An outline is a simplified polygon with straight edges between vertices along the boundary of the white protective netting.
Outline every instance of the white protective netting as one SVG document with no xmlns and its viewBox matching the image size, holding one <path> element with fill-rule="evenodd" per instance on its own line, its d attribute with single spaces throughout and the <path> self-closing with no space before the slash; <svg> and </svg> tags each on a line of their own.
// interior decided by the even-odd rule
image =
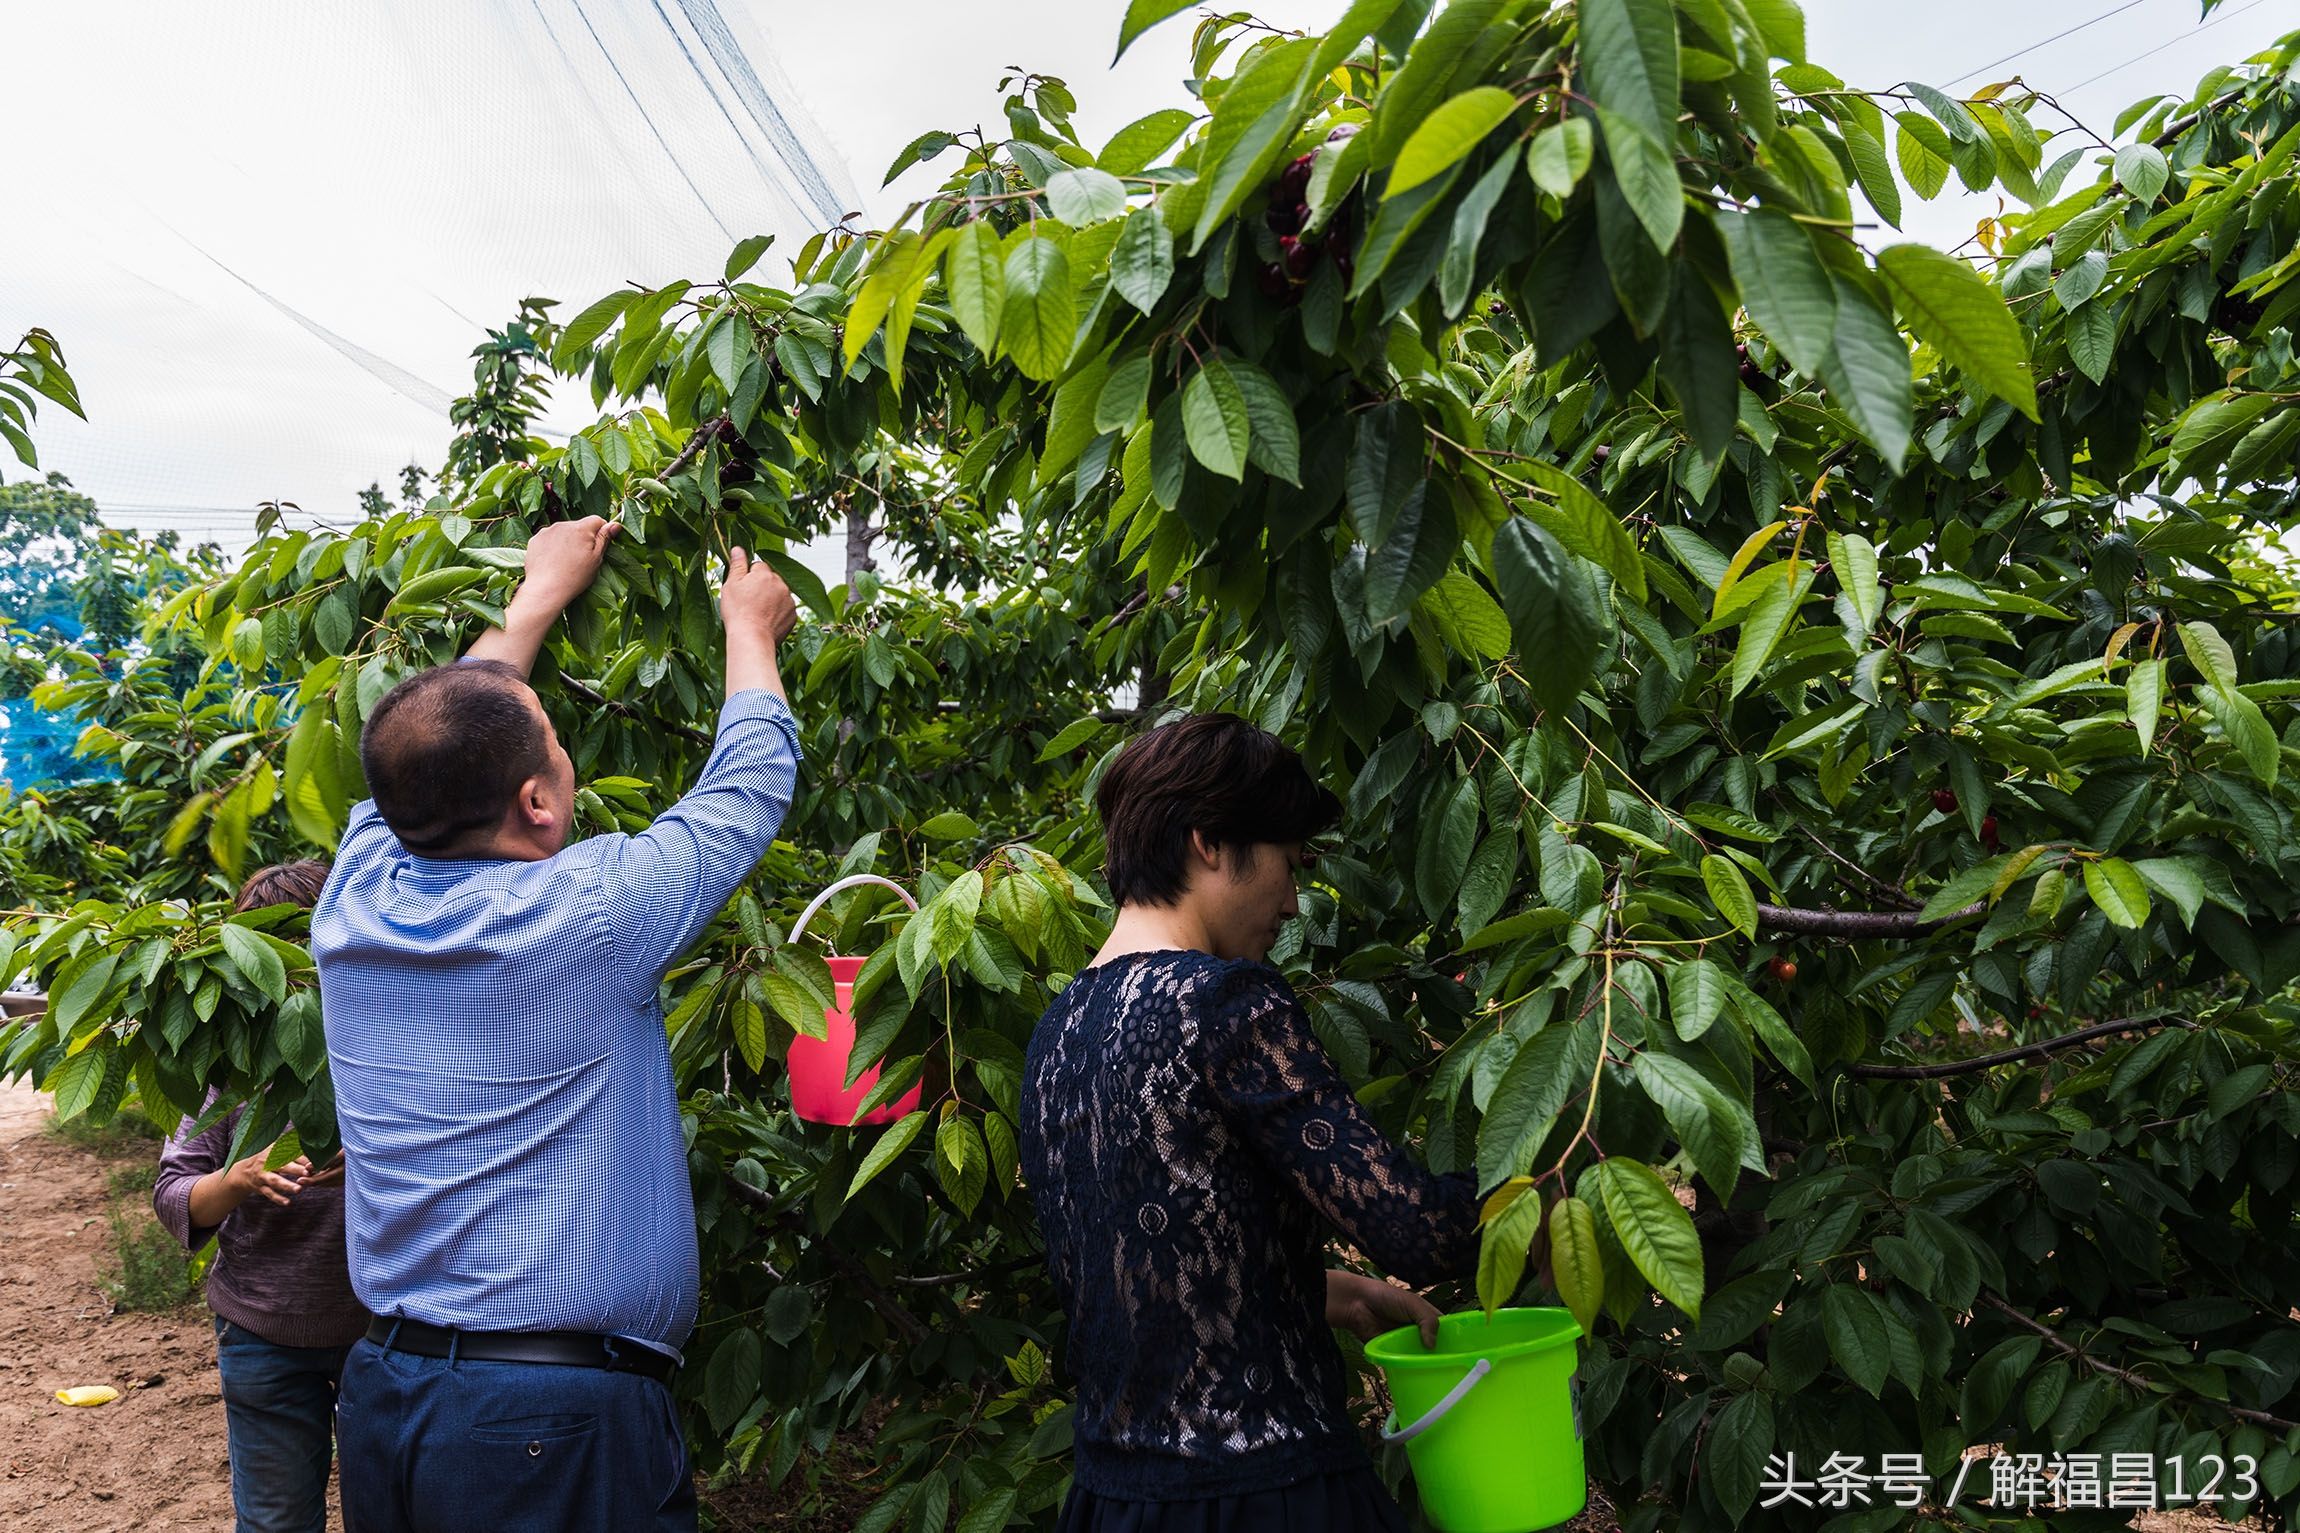
<svg viewBox="0 0 2300 1533">
<path fill-rule="evenodd" d="M 450 435 L 446 404 L 470 385 L 469 349 L 531 293 L 561 299 L 561 318 L 618 283 L 713 275 L 737 238 L 774 232 L 783 251 L 864 204 L 739 0 L 249 0 L 220 8 L 136 0 L 98 5 L 0 5 L 0 62 L 9 86 L 7 238 L 0 245 L 0 329 L 44 324 L 62 340 L 92 419 L 85 425 L 51 408 L 38 422 L 44 468 L 63 469 L 119 523 L 243 543 L 259 498 L 286 498 L 332 520 L 353 513 L 356 491 L 411 461 L 436 469 Z M 564 397 L 548 425 L 587 420 L 587 399 Z"/>
</svg>

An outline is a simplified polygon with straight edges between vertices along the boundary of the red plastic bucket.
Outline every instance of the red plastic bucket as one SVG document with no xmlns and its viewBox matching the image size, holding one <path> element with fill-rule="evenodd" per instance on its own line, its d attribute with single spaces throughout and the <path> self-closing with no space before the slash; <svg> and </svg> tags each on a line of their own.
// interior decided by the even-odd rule
<svg viewBox="0 0 2300 1533">
<path fill-rule="evenodd" d="M 874 1066 L 862 1072 L 851 1089 L 844 1085 L 855 1039 L 855 1027 L 851 1012 L 853 984 L 867 960 L 856 957 L 832 956 L 826 960 L 835 983 L 837 1006 L 825 1012 L 826 1035 L 821 1041 L 802 1035 L 793 1039 L 787 1052 L 787 1067 L 794 1112 L 805 1121 L 842 1126 L 857 1122 L 853 1113 L 879 1080 L 880 1067 Z M 863 1125 L 886 1124 L 918 1109 L 924 1086 L 915 1086 L 897 1102 L 875 1110 L 858 1120 Z"/>
<path fill-rule="evenodd" d="M 853 985 L 867 960 L 858 957 L 830 956 L 825 959 L 834 981 L 835 1006 L 825 1012 L 825 1037 L 819 1040 L 801 1034 L 793 1039 L 787 1052 L 786 1064 L 794 1112 L 801 1120 L 837 1126 L 878 1125 L 894 1122 L 918 1108 L 923 1095 L 923 1082 L 895 1101 L 856 1120 L 855 1111 L 881 1078 L 878 1065 L 865 1070 L 850 1089 L 845 1083 L 854 1047 Z M 893 888 L 914 911 L 918 908 L 907 892 L 886 880 L 865 874 L 834 883 L 812 902 L 794 926 L 790 939 L 795 943 L 814 914 L 836 893 L 865 882 Z"/>
</svg>

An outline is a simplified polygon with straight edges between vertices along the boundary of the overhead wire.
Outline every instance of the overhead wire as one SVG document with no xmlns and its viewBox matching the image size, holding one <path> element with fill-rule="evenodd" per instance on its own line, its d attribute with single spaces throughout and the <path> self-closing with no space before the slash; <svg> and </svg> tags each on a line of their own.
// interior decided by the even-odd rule
<svg viewBox="0 0 2300 1533">
<path fill-rule="evenodd" d="M 2267 0 L 2250 0 L 2248 3 L 2214 17 L 2162 43 L 2070 87 L 2063 94 L 2071 94 L 2158 54 L 2259 7 Z"/>
<path fill-rule="evenodd" d="M 2147 2 L 2147 0 L 2125 0 L 2124 4 L 2119 5 L 2090 19 L 1989 62 L 1967 71 L 1944 83 L 1948 87 L 1953 87 L 1978 75 L 2025 56 L 2053 43 L 2086 30 L 2099 23 Z"/>
</svg>

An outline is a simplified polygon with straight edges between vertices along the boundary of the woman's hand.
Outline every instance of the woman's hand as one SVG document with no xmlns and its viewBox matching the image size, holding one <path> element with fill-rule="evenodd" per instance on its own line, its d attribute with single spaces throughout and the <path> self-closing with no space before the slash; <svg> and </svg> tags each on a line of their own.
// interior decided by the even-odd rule
<svg viewBox="0 0 2300 1533">
<path fill-rule="evenodd" d="M 272 1171 L 263 1165 L 269 1150 L 254 1153 L 224 1169 L 204 1175 L 193 1184 L 189 1199 L 189 1213 L 194 1227 L 213 1228 L 249 1198 L 258 1195 L 285 1207 L 310 1173 L 309 1161 L 301 1156 Z"/>
<path fill-rule="evenodd" d="M 1329 1270 L 1326 1274 L 1326 1318 L 1328 1325 L 1367 1340 L 1402 1326 L 1417 1326 L 1425 1349 L 1436 1348 L 1440 1312 L 1422 1296 L 1399 1285 L 1341 1270 Z"/>
</svg>

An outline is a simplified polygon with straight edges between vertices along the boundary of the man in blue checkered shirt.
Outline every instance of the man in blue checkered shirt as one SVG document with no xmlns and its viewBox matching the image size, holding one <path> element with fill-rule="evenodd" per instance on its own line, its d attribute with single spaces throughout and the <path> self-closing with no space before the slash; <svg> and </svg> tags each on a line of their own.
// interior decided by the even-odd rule
<svg viewBox="0 0 2300 1533">
<path fill-rule="evenodd" d="M 799 748 L 776 657 L 797 616 L 788 587 L 767 567 L 732 549 L 723 595 L 727 694 L 712 754 L 692 790 L 640 836 L 603 835 L 570 845 L 576 772 L 526 678 L 550 628 L 595 578 L 617 526 L 595 517 L 538 532 L 503 626 L 480 637 L 462 663 L 416 674 L 382 697 L 365 724 L 360 751 L 372 800 L 356 810 L 311 925 L 348 1174 L 346 1210 L 352 1284 L 376 1323 L 345 1364 L 337 1406 L 342 1495 L 349 1525 L 365 1533 L 437 1533 L 465 1529 L 694 1529 L 697 1516 L 683 1436 L 667 1381 L 696 1315 L 699 1282 L 693 1208 L 658 989 L 666 971 L 752 870 L 780 826 L 794 790 Z"/>
</svg>

